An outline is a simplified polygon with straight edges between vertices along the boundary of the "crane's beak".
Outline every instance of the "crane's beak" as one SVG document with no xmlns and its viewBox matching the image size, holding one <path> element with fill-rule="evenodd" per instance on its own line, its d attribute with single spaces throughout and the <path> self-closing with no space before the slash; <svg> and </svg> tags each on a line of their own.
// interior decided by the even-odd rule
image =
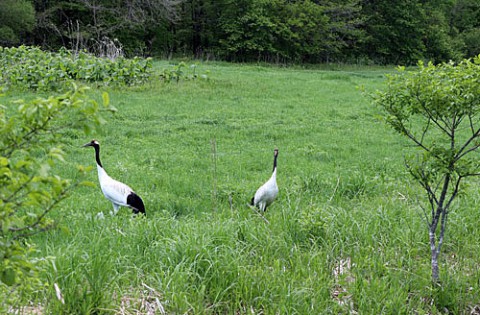
<svg viewBox="0 0 480 315">
<path fill-rule="evenodd" d="M 92 145 L 92 143 L 90 142 L 85 144 L 81 147 L 93 146 Z"/>
</svg>

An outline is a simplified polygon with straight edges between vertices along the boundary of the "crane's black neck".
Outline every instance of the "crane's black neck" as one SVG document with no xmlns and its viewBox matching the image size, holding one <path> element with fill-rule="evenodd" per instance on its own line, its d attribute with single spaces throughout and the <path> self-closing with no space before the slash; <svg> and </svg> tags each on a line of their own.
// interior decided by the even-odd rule
<svg viewBox="0 0 480 315">
<path fill-rule="evenodd" d="M 273 171 L 271 172 L 275 171 L 275 170 L 277 167 L 277 163 L 278 151 L 275 151 L 274 158 L 273 167 Z"/>
<path fill-rule="evenodd" d="M 94 144 L 93 146 L 95 150 L 96 160 L 97 165 L 98 165 L 103 168 L 100 158 L 100 146 L 98 144 Z"/>
</svg>

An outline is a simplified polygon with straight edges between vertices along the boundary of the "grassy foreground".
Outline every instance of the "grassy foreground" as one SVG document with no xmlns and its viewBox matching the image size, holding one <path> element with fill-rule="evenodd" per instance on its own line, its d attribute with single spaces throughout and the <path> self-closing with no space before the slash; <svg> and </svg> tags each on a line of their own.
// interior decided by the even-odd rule
<svg viewBox="0 0 480 315">
<path fill-rule="evenodd" d="M 378 119 L 378 112 L 360 92 L 358 85 L 371 91 L 382 86 L 386 69 L 347 68 L 323 70 L 288 69 L 226 64 L 202 64 L 199 68 L 210 70 L 211 81 L 182 81 L 178 84 L 152 84 L 143 88 L 109 91 L 111 102 L 119 111 L 108 120 L 101 133 L 93 135 L 102 145 L 102 163 L 111 176 L 130 185 L 145 201 L 148 217 L 132 219 L 130 210 L 123 208 L 116 217 L 109 216 L 111 205 L 101 194 L 94 168 L 88 178 L 98 186 L 78 189 L 54 214 L 62 227 L 37 236 L 31 240 L 39 246 L 39 255 L 55 257 L 43 276 L 48 286 L 29 300 L 39 303 L 44 313 L 61 314 L 429 314 L 468 314 L 480 309 L 479 218 L 477 181 L 470 181 L 449 219 L 441 264 L 442 287 L 433 289 L 431 285 L 427 229 L 420 215 L 418 187 L 411 182 L 404 169 L 403 156 L 412 149 Z M 268 223 L 246 206 L 254 192 L 270 176 L 274 147 L 279 147 L 278 173 L 279 197 L 265 215 Z M 76 177 L 75 164 L 94 165 L 94 150 L 79 148 L 90 140 L 79 136 L 81 132 L 71 131 L 65 140 L 70 158 L 58 170 L 63 176 Z M 56 297 L 54 283 L 58 285 L 64 299 L 64 305 Z M 97 219 L 98 212 L 105 212 L 105 219 Z M 157 63 L 159 69 L 167 64 Z"/>
</svg>

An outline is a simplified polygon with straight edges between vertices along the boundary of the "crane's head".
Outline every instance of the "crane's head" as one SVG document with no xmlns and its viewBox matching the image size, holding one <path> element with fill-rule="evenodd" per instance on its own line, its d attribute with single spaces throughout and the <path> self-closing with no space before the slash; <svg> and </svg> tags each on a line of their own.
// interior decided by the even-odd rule
<svg viewBox="0 0 480 315">
<path fill-rule="evenodd" d="M 275 157 L 278 156 L 278 148 L 275 148 L 274 151 L 274 155 Z"/>
<path fill-rule="evenodd" d="M 88 143 L 84 144 L 83 147 L 86 147 L 91 146 L 95 148 L 95 147 L 99 147 L 99 142 L 96 140 L 94 139 Z"/>
</svg>

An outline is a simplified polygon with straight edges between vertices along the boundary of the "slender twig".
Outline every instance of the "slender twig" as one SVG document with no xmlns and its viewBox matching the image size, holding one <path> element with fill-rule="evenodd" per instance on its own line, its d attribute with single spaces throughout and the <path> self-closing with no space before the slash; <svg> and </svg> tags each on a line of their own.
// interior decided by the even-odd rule
<svg viewBox="0 0 480 315">
<path fill-rule="evenodd" d="M 5 203 L 7 203 L 12 202 L 18 193 L 24 189 L 33 179 L 35 177 L 34 175 L 30 175 L 28 179 L 14 191 L 11 195 L 4 199 L 1 200 Z"/>
<path fill-rule="evenodd" d="M 422 206 L 418 198 L 417 196 L 417 202 L 422 210 L 423 216 L 426 223 L 429 228 L 431 224 L 430 225 L 428 214 L 427 216 L 427 212 L 425 208 L 425 207 Z"/>
<path fill-rule="evenodd" d="M 421 186 L 427 191 L 427 194 L 429 198 L 430 203 L 432 206 L 432 208 L 434 208 L 434 204 L 438 203 L 435 192 L 432 188 L 428 182 L 428 177 L 425 173 L 424 169 L 423 168 L 417 173 L 413 170 L 411 166 L 405 161 L 405 164 L 408 171 L 415 177 L 420 177 L 418 181 Z"/>
<path fill-rule="evenodd" d="M 422 135 L 420 141 L 422 143 L 423 143 L 425 136 L 427 133 L 429 129 L 431 122 L 430 118 L 429 120 L 428 118 L 427 123 L 422 133 Z"/>
<path fill-rule="evenodd" d="M 74 183 L 76 184 L 71 185 L 62 191 L 52 203 L 39 215 L 33 223 L 25 227 L 19 228 L 9 227 L 9 231 L 16 233 L 21 232 L 26 230 L 30 230 L 38 226 L 42 221 L 45 216 L 57 205 L 63 200 L 67 197 L 68 192 L 73 189 L 79 185 L 79 183 Z M 33 232 L 25 233 L 18 234 L 13 237 L 13 239 L 18 239 L 26 237 L 38 233 L 38 230 Z"/>
<path fill-rule="evenodd" d="M 421 142 L 412 134 L 402 125 L 402 132 L 418 146 L 425 150 L 425 151 L 429 152 L 432 151 Z"/>
<path fill-rule="evenodd" d="M 249 208 L 250 208 L 256 213 L 268 224 L 269 224 L 269 222 L 257 209 L 257 208 L 249 204 L 247 204 Z"/>
<path fill-rule="evenodd" d="M 455 158 L 455 162 L 462 158 L 464 156 L 471 152 L 475 151 L 480 147 L 480 143 L 478 144 L 477 144 L 469 149 L 463 152 L 463 153 L 459 155 L 457 154 Z"/>
<path fill-rule="evenodd" d="M 457 129 L 460 126 L 464 119 L 464 116 L 459 116 L 461 117 L 458 117 L 454 126 L 453 125 L 453 129 Z"/>
<path fill-rule="evenodd" d="M 449 131 L 441 124 L 437 121 L 437 120 L 432 114 L 430 110 L 426 108 L 426 106 L 423 101 L 418 100 L 420 105 L 422 108 L 427 117 L 428 118 L 442 131 L 448 135 L 449 137 L 451 136 Z M 439 120 L 444 124 L 448 126 L 448 123 L 447 123 L 441 119 Z"/>
<path fill-rule="evenodd" d="M 46 129 L 47 124 L 48 124 L 52 117 L 47 117 L 47 119 L 40 125 L 33 128 L 28 132 L 22 136 L 22 141 L 18 143 L 12 142 L 12 143 L 9 147 L 5 148 L 6 150 L 4 154 L 5 157 L 9 157 L 17 150 L 19 150 L 25 146 L 31 143 L 32 140 L 35 135 L 40 133 L 41 131 L 45 131 Z"/>
<path fill-rule="evenodd" d="M 331 196 L 328 201 L 331 202 L 335 196 L 338 188 L 339 186 L 340 181 L 340 177 L 337 177 L 337 182 L 333 192 Z"/>
<path fill-rule="evenodd" d="M 458 193 L 460 184 L 461 181 L 464 176 L 459 175 L 456 181 L 454 189 L 445 207 L 445 209 L 449 209 L 452 202 L 454 200 Z"/>
<path fill-rule="evenodd" d="M 472 116 L 470 115 L 468 115 L 469 122 L 471 133 L 472 131 L 472 135 L 476 134 L 475 133 L 475 130 L 473 121 L 472 120 Z"/>
<path fill-rule="evenodd" d="M 457 161 L 470 152 L 474 151 L 480 147 L 480 144 L 476 144 L 472 147 L 467 150 L 466 149 L 472 142 L 473 141 L 480 136 L 480 128 L 473 133 L 473 134 L 465 143 L 460 149 L 455 156 L 454 159 L 455 163 Z"/>
<path fill-rule="evenodd" d="M 438 256 L 440 252 L 442 244 L 443 244 L 445 230 L 446 228 L 446 224 L 448 215 L 448 211 L 444 210 L 442 213 L 441 222 L 440 234 L 437 245 L 436 250 L 436 255 Z"/>
</svg>

